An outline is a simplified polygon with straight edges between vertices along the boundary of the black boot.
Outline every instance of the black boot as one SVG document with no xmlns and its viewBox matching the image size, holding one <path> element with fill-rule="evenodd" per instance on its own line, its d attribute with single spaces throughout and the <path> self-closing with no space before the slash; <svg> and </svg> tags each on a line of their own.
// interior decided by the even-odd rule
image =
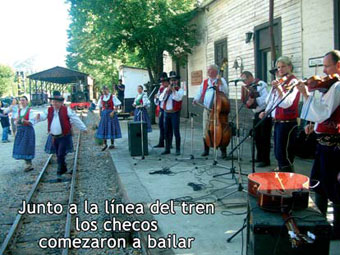
<svg viewBox="0 0 340 255">
<path fill-rule="evenodd" d="M 332 239 L 335 240 L 340 240 L 340 204 L 334 204 L 333 202 L 333 214 L 334 218 L 333 223 L 333 234 Z"/>
<path fill-rule="evenodd" d="M 294 173 L 295 171 L 294 170 L 294 166 L 292 165 L 287 166 L 281 167 L 279 171 L 282 172 L 290 172 Z"/>
<path fill-rule="evenodd" d="M 227 157 L 226 151 L 226 147 L 222 147 L 220 148 L 221 152 L 221 157 L 222 159 L 226 159 Z"/>
<path fill-rule="evenodd" d="M 170 142 L 167 138 L 165 141 L 166 147 L 165 145 L 165 150 L 160 154 L 163 155 L 170 154 Z"/>
<path fill-rule="evenodd" d="M 315 193 L 315 203 L 318 208 L 323 215 L 325 217 L 326 217 L 327 211 L 328 201 L 327 197 L 316 192 Z"/>
<path fill-rule="evenodd" d="M 209 154 L 209 146 L 207 146 L 205 139 L 203 139 L 204 147 L 204 151 L 201 155 L 202 157 L 210 155 Z"/>
<path fill-rule="evenodd" d="M 104 139 L 103 145 L 101 151 L 105 151 L 106 150 L 108 146 L 107 145 L 107 141 Z"/>
<path fill-rule="evenodd" d="M 178 155 L 176 156 L 180 155 L 180 139 L 177 140 L 176 138 L 176 151 L 175 155 Z"/>
</svg>

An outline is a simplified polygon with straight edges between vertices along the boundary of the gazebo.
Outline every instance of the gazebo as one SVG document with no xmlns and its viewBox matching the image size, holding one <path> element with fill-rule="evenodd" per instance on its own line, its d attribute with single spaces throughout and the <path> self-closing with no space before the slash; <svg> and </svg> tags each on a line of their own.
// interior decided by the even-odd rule
<svg viewBox="0 0 340 255">
<path fill-rule="evenodd" d="M 89 88 L 93 86 L 93 81 L 88 74 L 62 67 L 57 66 L 52 68 L 51 68 L 28 76 L 29 82 L 29 87 L 30 99 L 32 102 L 32 104 L 39 104 L 40 100 L 44 101 L 47 96 L 47 94 L 51 94 L 53 90 L 58 90 L 64 93 L 67 87 L 71 84 L 83 84 L 84 92 L 87 93 L 88 98 L 92 98 L 92 89 Z M 91 93 L 89 96 L 89 92 Z"/>
</svg>

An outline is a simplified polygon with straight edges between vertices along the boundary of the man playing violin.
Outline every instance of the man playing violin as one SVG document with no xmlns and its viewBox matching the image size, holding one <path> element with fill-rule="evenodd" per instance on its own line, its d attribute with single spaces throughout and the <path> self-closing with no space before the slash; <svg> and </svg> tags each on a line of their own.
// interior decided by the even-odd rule
<svg viewBox="0 0 340 255">
<path fill-rule="evenodd" d="M 313 132 L 316 132 L 318 139 L 315 158 L 312 169 L 311 176 L 311 180 L 316 180 L 320 183 L 314 188 L 315 192 L 315 200 L 316 204 L 322 213 L 326 216 L 327 211 L 328 199 L 333 202 L 333 212 L 334 216 L 333 227 L 333 234 L 334 239 L 340 239 L 340 167 L 339 163 L 340 153 L 340 82 L 336 81 L 329 87 L 327 91 L 323 91 L 320 98 L 315 98 L 314 94 L 308 92 L 304 82 L 299 82 L 297 87 L 303 96 L 305 100 L 301 114 L 301 118 L 314 122 L 316 124 L 309 124 L 304 128 L 307 135 Z M 340 74 L 340 51 L 334 50 L 327 53 L 323 59 L 324 73 L 328 75 Z"/>
<path fill-rule="evenodd" d="M 165 145 L 165 149 L 162 153 L 162 155 L 170 154 L 170 149 L 173 135 L 175 136 L 176 146 L 176 155 L 180 155 L 180 145 L 181 141 L 180 134 L 180 114 L 182 103 L 182 99 L 184 95 L 184 90 L 180 88 L 180 83 L 179 85 L 180 78 L 175 71 L 171 71 L 169 76 L 170 80 L 170 86 L 166 87 L 161 95 L 160 94 L 159 100 L 161 101 L 162 107 L 164 111 L 164 123 Z"/>
<path fill-rule="evenodd" d="M 218 79 L 218 69 L 219 69 L 217 65 L 213 64 L 214 65 L 209 65 L 207 71 L 208 79 L 204 80 L 201 84 L 198 92 L 193 101 L 193 105 L 202 104 L 204 105 L 203 116 L 203 133 L 204 151 L 201 156 L 209 156 L 209 147 L 205 139 L 207 123 L 209 120 L 209 114 L 210 114 L 208 109 L 212 109 L 214 96 L 214 90 L 216 87 L 227 96 L 228 94 L 228 87 L 227 83 L 224 78 Z M 226 146 L 220 146 L 222 158 L 226 158 Z"/>
<path fill-rule="evenodd" d="M 245 103 L 246 107 L 250 109 L 254 112 L 254 117 L 253 124 L 254 126 L 260 121 L 259 114 L 265 110 L 266 106 L 266 99 L 268 94 L 267 89 L 267 85 L 265 82 L 258 79 L 255 79 L 252 73 L 248 71 L 243 71 L 241 77 L 246 85 L 242 87 L 242 91 L 248 91 L 248 96 L 244 98 Z M 254 130 L 254 139 L 257 151 L 256 162 L 260 163 L 256 167 L 264 167 L 270 165 L 270 144 L 272 124 L 271 118 L 265 118 L 267 119 Z"/>
<path fill-rule="evenodd" d="M 272 88 L 267 98 L 267 105 L 265 111 L 258 116 L 262 119 L 266 114 L 272 110 L 271 114 L 274 124 L 274 147 L 275 157 L 278 162 L 278 170 L 284 172 L 293 172 L 294 151 L 294 147 L 296 139 L 297 128 L 298 106 L 300 95 L 299 91 L 293 86 L 290 90 L 289 86 L 298 82 L 296 78 L 293 74 L 293 66 L 291 61 L 288 57 L 282 56 L 277 60 L 276 64 L 277 70 L 278 68 L 277 74 L 280 80 L 274 80 L 272 83 Z"/>
</svg>

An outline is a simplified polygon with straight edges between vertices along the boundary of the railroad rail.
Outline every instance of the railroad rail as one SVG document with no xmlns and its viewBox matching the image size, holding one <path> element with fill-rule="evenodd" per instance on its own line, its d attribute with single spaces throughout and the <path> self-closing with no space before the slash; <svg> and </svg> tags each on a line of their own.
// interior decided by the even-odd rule
<svg viewBox="0 0 340 255">
<path fill-rule="evenodd" d="M 62 196 L 67 197 L 67 190 L 69 190 L 68 199 L 66 210 L 67 212 L 66 219 L 57 219 L 61 224 L 65 224 L 64 233 L 64 237 L 67 238 L 71 236 L 71 229 L 72 215 L 68 211 L 70 204 L 74 202 L 74 195 L 76 182 L 77 166 L 81 136 L 81 132 L 79 132 L 77 139 L 73 161 L 72 178 L 70 179 L 64 179 L 58 180 L 58 179 L 53 182 L 50 180 L 44 183 L 44 178 L 48 179 L 47 175 L 56 175 L 54 164 L 50 164 L 53 154 L 49 155 L 45 163 L 35 181 L 30 191 L 25 200 L 26 204 L 30 204 L 33 200 L 39 200 L 39 195 L 41 195 L 44 188 L 43 185 L 51 185 L 51 183 L 55 183 L 60 186 L 51 193 L 61 192 Z M 22 214 L 18 213 L 11 227 L 0 248 L 0 255 L 6 255 L 10 250 L 10 254 L 17 254 L 11 249 L 20 237 L 25 240 L 25 231 L 27 234 L 27 229 L 25 229 L 21 226 L 25 225 L 25 220 L 35 215 Z M 42 249 L 38 247 L 38 243 L 33 236 L 33 241 L 29 239 L 28 243 L 34 243 L 36 244 L 29 254 L 35 253 L 32 251 L 36 249 L 36 254 L 42 254 Z M 27 224 L 35 223 L 39 225 L 38 228 L 43 229 L 41 225 L 45 222 L 34 222 L 33 220 Z M 64 255 L 68 255 L 69 250 L 67 248 L 59 252 Z M 68 183 L 70 182 L 68 189 L 65 188 L 62 184 Z M 18 254 L 22 254 L 21 250 Z"/>
</svg>

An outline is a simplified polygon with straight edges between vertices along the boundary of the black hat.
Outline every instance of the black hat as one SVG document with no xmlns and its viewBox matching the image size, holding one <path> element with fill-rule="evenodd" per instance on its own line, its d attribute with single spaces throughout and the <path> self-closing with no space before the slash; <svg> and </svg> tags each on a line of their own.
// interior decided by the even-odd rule
<svg viewBox="0 0 340 255">
<path fill-rule="evenodd" d="M 169 80 L 168 76 L 166 72 L 163 72 L 160 77 L 160 82 L 165 81 L 169 81 Z"/>
<path fill-rule="evenodd" d="M 60 91 L 53 91 L 52 97 L 48 98 L 51 100 L 64 101 L 64 99 L 61 94 Z"/>
<path fill-rule="evenodd" d="M 179 80 L 180 78 L 180 76 L 176 74 L 176 71 L 170 71 L 169 76 L 170 79 L 175 79 Z"/>
</svg>

